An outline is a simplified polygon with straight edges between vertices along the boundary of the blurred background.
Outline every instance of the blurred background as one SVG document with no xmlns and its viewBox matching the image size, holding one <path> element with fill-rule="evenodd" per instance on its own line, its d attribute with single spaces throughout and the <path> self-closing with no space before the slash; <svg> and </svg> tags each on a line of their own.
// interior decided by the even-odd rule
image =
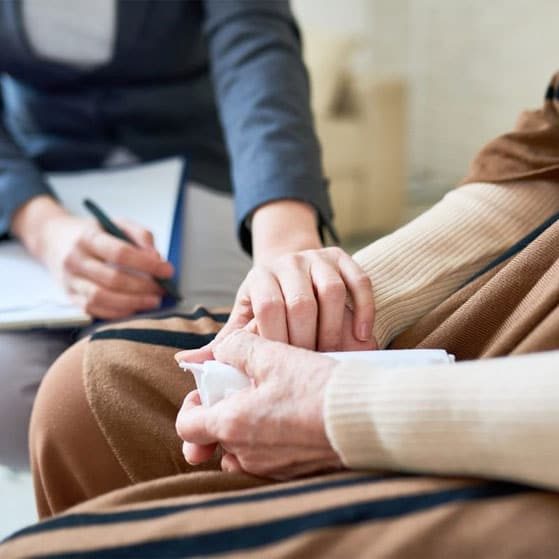
<svg viewBox="0 0 559 559">
<path fill-rule="evenodd" d="M 305 54 L 313 85 L 313 108 L 323 148 L 326 171 L 330 178 L 338 228 L 347 247 L 355 248 L 407 221 L 437 200 L 465 175 L 470 160 L 483 144 L 495 136 L 511 129 L 521 109 L 540 106 L 549 78 L 559 66 L 559 3 L 555 0 L 470 0 L 466 2 L 435 0 L 293 0 L 293 8 L 300 21 L 304 38 Z M 16 474 L 0 468 L 0 499 L 5 505 L 0 513 L 0 537 L 35 519 L 30 478 L 27 474 Z"/>
<path fill-rule="evenodd" d="M 346 245 L 354 247 L 405 222 L 439 199 L 465 175 L 470 161 L 482 145 L 494 137 L 511 129 L 521 109 L 540 107 L 550 77 L 559 67 L 559 36 L 554 28 L 559 14 L 559 3 L 552 0 L 492 0 L 471 0 L 467 2 L 432 0 L 293 0 L 292 6 L 300 21 L 304 36 L 306 56 L 313 83 L 313 105 L 318 129 L 323 145 L 325 167 L 330 178 L 338 228 Z"/>
</svg>

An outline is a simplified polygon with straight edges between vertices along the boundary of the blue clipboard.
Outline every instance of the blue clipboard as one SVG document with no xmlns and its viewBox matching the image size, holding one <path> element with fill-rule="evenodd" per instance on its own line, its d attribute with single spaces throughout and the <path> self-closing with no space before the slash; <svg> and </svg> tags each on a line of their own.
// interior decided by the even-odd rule
<svg viewBox="0 0 559 559">
<path fill-rule="evenodd" d="M 184 213 L 183 209 L 184 203 L 184 199 L 188 181 L 188 158 L 185 158 L 179 186 L 173 219 L 169 249 L 167 257 L 168 261 L 174 266 L 175 272 L 174 280 L 180 291 L 180 276 L 182 260 L 182 243 L 184 220 Z M 164 296 L 162 300 L 161 309 L 167 309 L 176 305 L 177 301 L 173 298 L 169 296 Z"/>
</svg>

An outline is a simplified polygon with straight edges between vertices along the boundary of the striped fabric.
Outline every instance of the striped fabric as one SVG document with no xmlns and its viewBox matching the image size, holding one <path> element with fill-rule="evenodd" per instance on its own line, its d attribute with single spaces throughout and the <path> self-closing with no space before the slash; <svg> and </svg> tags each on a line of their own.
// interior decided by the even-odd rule
<svg viewBox="0 0 559 559">
<path fill-rule="evenodd" d="M 477 557 L 554 557 L 559 549 L 559 496 L 519 485 L 478 480 L 378 473 L 346 472 L 278 484 L 246 475 L 233 475 L 215 471 L 202 471 L 188 467 L 183 461 L 173 425 L 175 412 L 191 380 L 171 362 L 177 347 L 196 347 L 210 340 L 228 315 L 199 309 L 194 314 L 130 322 L 104 329 L 94 335 L 86 353 L 86 380 L 89 402 L 107 439 L 131 481 L 130 485 L 90 500 L 11 536 L 0 547 L 0 557 L 14 558 L 25 557 L 165 558 L 206 556 L 233 557 Z M 73 473 L 83 481 L 102 474 L 96 470 L 95 461 L 82 460 L 82 471 Z M 60 489 L 67 485 L 68 477 L 59 478 Z M 64 452 L 69 453 L 72 444 L 69 440 Z"/>
<path fill-rule="evenodd" d="M 105 447 L 116 457 L 113 480 L 119 473 L 126 486 L 100 495 L 12 536 L 0 546 L 0 557 L 56 557 L 159 558 L 207 556 L 234 557 L 430 557 L 551 558 L 559 555 L 559 495 L 503 482 L 392 474 L 348 472 L 313 477 L 286 483 L 273 483 L 246 475 L 228 475 L 217 470 L 217 460 L 202 467 L 189 467 L 183 459 L 174 427 L 176 413 L 186 392 L 193 387 L 192 377 L 179 370 L 171 357 L 177 349 L 197 347 L 210 341 L 227 318 L 227 314 L 199 309 L 193 314 L 122 323 L 99 330 L 85 347 L 83 383 L 89 409 L 103 435 Z M 472 341 L 455 348 L 475 356 L 538 350 L 557 339 L 557 308 L 557 244 L 559 221 L 550 222 L 526 248 L 473 281 L 401 336 L 397 342 L 421 346 L 435 339 L 437 346 L 452 350 L 459 339 Z M 92 488 L 93 481 L 112 474 L 97 468 L 101 446 L 89 450 L 96 460 L 85 460 L 76 440 L 83 432 L 62 439 L 52 427 L 47 434 L 57 444 L 47 444 L 44 464 L 39 464 L 39 479 L 46 503 L 71 488 Z M 60 459 L 56 472 L 50 472 L 58 443 Z"/>
<path fill-rule="evenodd" d="M 13 534 L 0 549 L 0 557 L 171 558 L 204 556 L 245 557 L 554 557 L 559 547 L 559 498 L 515 485 L 493 482 L 406 476 L 387 477 L 356 473 L 347 473 L 258 487 L 263 482 L 247 476 L 210 472 L 171 477 L 111 493 L 79 506 L 65 514 Z M 211 495 L 195 495 L 201 486 Z"/>
</svg>

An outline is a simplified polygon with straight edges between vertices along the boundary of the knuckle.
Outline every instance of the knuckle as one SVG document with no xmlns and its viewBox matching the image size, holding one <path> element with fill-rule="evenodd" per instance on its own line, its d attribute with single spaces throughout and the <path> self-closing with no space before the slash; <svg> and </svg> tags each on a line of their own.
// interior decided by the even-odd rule
<svg viewBox="0 0 559 559">
<path fill-rule="evenodd" d="M 127 247 L 123 245 L 118 245 L 120 246 L 115 247 L 113 251 L 113 259 L 116 264 L 121 264 L 125 263 L 128 253 L 128 249 Z"/>
<path fill-rule="evenodd" d="M 96 286 L 91 289 L 87 299 L 88 303 L 94 306 L 99 304 L 102 301 L 103 297 L 103 291 L 100 287 Z"/>
<path fill-rule="evenodd" d="M 227 337 L 233 344 L 242 343 L 242 339 L 245 335 L 246 333 L 244 330 L 240 329 L 236 329 L 228 333 Z"/>
<path fill-rule="evenodd" d="M 364 274 L 359 274 L 355 281 L 357 287 L 364 290 L 367 289 L 371 290 L 372 289 L 372 285 L 370 279 L 367 275 L 363 273 Z"/>
<path fill-rule="evenodd" d="M 244 302 L 237 305 L 232 313 L 230 318 L 227 324 L 238 325 L 242 326 L 248 323 L 253 317 L 253 310 L 249 300 L 248 304 Z"/>
<path fill-rule="evenodd" d="M 255 265 L 248 271 L 248 272 L 244 279 L 242 285 L 241 283 L 241 287 L 245 287 L 249 285 L 250 285 L 251 282 L 255 280 L 255 279 L 262 270 L 261 266 Z"/>
<path fill-rule="evenodd" d="M 221 422 L 218 428 L 218 436 L 219 440 L 229 443 L 239 442 L 243 435 L 243 424 L 244 424 L 242 411 L 232 407 L 229 411 L 223 414 Z"/>
<path fill-rule="evenodd" d="M 91 300 L 87 299 L 86 301 L 85 299 L 85 304 L 83 305 L 83 309 L 84 309 L 86 313 L 93 314 L 95 310 L 95 305 Z"/>
<path fill-rule="evenodd" d="M 337 343 L 331 342 L 329 343 L 323 343 L 319 344 L 317 351 L 322 352 L 336 352 L 340 351 L 340 349 L 341 345 Z"/>
<path fill-rule="evenodd" d="M 257 475 L 263 473 L 262 468 L 258 461 L 251 456 L 240 453 L 236 456 L 243 471 L 244 471 L 250 474 Z"/>
<path fill-rule="evenodd" d="M 340 279 L 333 279 L 325 282 L 317 287 L 318 291 L 320 295 L 327 299 L 341 299 L 345 298 L 346 292 L 346 288 L 344 282 Z"/>
<path fill-rule="evenodd" d="M 157 307 L 160 303 L 160 298 L 156 296 L 150 295 L 146 295 L 148 296 L 143 296 L 141 299 L 141 308 L 153 308 Z"/>
<path fill-rule="evenodd" d="M 79 249 L 83 250 L 89 248 L 92 244 L 92 235 L 90 234 L 86 231 L 85 231 L 80 234 L 80 235 L 76 240 L 74 246 Z"/>
<path fill-rule="evenodd" d="M 140 230 L 140 236 L 143 241 L 147 243 L 151 243 L 153 240 L 153 235 L 150 231 L 146 230 L 142 229 L 144 230 Z"/>
<path fill-rule="evenodd" d="M 373 313 L 375 307 L 373 302 L 372 301 L 359 305 L 359 310 L 364 313 Z"/>
<path fill-rule="evenodd" d="M 292 268 L 298 268 L 302 263 L 304 259 L 304 255 L 297 253 L 291 253 L 293 254 L 288 254 L 280 258 L 278 262 L 283 265 Z"/>
<path fill-rule="evenodd" d="M 217 438 L 221 441 L 226 443 L 230 443 L 236 441 L 238 433 L 237 427 L 230 421 L 224 420 L 222 425 L 218 428 L 217 433 Z"/>
<path fill-rule="evenodd" d="M 182 409 L 177 416 L 176 418 L 175 425 L 175 429 L 177 434 L 181 439 L 186 440 L 188 433 L 187 429 L 187 425 L 185 425 L 185 422 L 182 415 Z"/>
<path fill-rule="evenodd" d="M 118 290 L 122 285 L 120 274 L 116 269 L 111 268 L 107 273 L 106 280 L 108 287 L 113 289 Z"/>
<path fill-rule="evenodd" d="M 69 251 L 64 257 L 62 261 L 62 266 L 64 270 L 71 273 L 76 271 L 76 267 L 77 263 L 73 251 Z"/>
<path fill-rule="evenodd" d="M 332 257 L 336 258 L 336 259 L 341 257 L 341 256 L 345 255 L 345 252 L 339 247 L 335 246 L 333 247 L 328 247 L 324 249 L 323 249 L 325 254 Z"/>
<path fill-rule="evenodd" d="M 282 302 L 276 298 L 269 298 L 254 303 L 254 311 L 256 316 L 260 318 L 266 318 L 275 316 L 278 313 L 282 306 Z"/>
<path fill-rule="evenodd" d="M 85 227 L 79 236 L 77 241 L 78 245 L 83 246 L 90 246 L 95 242 L 97 237 L 99 233 L 99 230 L 95 224 L 90 224 L 86 227 Z"/>
<path fill-rule="evenodd" d="M 294 314 L 304 314 L 314 312 L 316 309 L 316 302 L 314 297 L 310 295 L 306 294 L 297 294 L 288 299 L 286 305 L 289 311 Z"/>
</svg>

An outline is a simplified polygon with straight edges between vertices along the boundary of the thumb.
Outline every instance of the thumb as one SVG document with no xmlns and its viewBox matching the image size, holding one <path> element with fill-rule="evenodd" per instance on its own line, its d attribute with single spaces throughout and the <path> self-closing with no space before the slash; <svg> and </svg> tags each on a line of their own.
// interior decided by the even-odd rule
<svg viewBox="0 0 559 559">
<path fill-rule="evenodd" d="M 228 335 L 216 341 L 212 351 L 218 361 L 228 364 L 240 370 L 255 380 L 257 385 L 265 379 L 273 368 L 281 365 L 285 344 L 267 340 L 243 329 L 234 331 Z"/>
<path fill-rule="evenodd" d="M 179 352 L 174 355 L 175 360 L 179 364 L 184 361 L 184 362 L 195 363 L 202 363 L 205 361 L 214 360 L 213 347 L 214 342 L 215 344 L 215 339 L 213 341 L 200 348 L 188 350 L 184 350 Z"/>
<path fill-rule="evenodd" d="M 243 286 L 241 286 L 237 295 L 235 303 L 226 324 L 221 329 L 217 334 L 214 340 L 201 348 L 192 350 L 184 350 L 174 355 L 177 362 L 186 361 L 196 363 L 214 359 L 213 346 L 236 330 L 246 327 L 253 319 L 252 310 L 250 304 L 250 300 L 247 299 Z M 250 327 L 254 330 L 254 324 Z"/>
</svg>

